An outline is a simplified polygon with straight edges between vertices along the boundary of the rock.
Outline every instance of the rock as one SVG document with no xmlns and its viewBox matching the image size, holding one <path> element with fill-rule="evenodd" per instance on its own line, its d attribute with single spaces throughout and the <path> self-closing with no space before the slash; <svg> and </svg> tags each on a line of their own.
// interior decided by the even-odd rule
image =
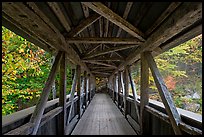
<svg viewBox="0 0 204 137">
<path fill-rule="evenodd" d="M 187 95 L 183 97 L 190 99 L 191 97 L 192 99 L 191 95 Z"/>
<path fill-rule="evenodd" d="M 193 92 L 192 98 L 195 99 L 200 99 L 200 95 L 196 92 L 194 94 Z"/>
<path fill-rule="evenodd" d="M 194 112 L 197 112 L 200 108 L 200 104 L 191 103 L 187 103 L 184 105 L 184 109 L 187 110 Z"/>
</svg>

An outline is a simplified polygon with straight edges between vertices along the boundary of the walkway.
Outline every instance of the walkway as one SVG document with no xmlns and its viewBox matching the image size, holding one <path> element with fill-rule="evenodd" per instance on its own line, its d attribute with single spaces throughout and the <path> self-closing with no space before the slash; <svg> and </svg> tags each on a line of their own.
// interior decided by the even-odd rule
<svg viewBox="0 0 204 137">
<path fill-rule="evenodd" d="M 79 121 L 76 126 L 72 133 L 72 135 L 133 135 L 137 134 L 135 132 L 124 117 L 115 104 L 114 104 L 109 95 L 102 93 L 96 93 L 94 97 L 87 109 L 80 120 Z"/>
</svg>

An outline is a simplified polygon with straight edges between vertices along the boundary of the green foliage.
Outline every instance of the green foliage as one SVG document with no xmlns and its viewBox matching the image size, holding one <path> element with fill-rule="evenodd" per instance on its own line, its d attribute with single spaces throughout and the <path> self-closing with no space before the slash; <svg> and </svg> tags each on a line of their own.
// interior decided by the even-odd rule
<svg viewBox="0 0 204 137">
<path fill-rule="evenodd" d="M 201 97 L 202 95 L 202 35 L 200 35 L 180 45 L 165 52 L 161 54 L 156 57 L 155 58 L 156 63 L 166 85 L 172 96 L 177 107 L 183 108 L 184 105 L 188 103 L 196 103 L 201 105 L 201 109 L 199 109 L 197 113 L 202 113 L 202 98 L 200 99 L 189 99 L 184 97 L 187 95 L 187 89 L 191 91 L 196 91 Z M 155 92 L 157 94 L 150 95 L 150 98 L 153 99 L 161 101 L 155 84 L 154 80 L 150 70 L 149 72 L 150 74 L 149 81 L 149 87 L 151 92 Z M 141 64 L 137 62 L 136 67 L 132 70 L 134 70 L 133 74 L 135 83 L 137 83 L 138 79 L 140 79 L 139 75 L 136 74 L 141 70 L 137 67 L 139 67 L 137 64 Z"/>
<path fill-rule="evenodd" d="M 39 97 L 45 82 L 48 76 L 48 73 L 50 69 L 50 57 L 51 55 L 33 44 L 29 42 L 25 39 L 17 35 L 4 27 L 2 27 L 2 115 L 6 115 L 14 112 L 34 105 Z"/>
<path fill-rule="evenodd" d="M 47 79 L 50 72 L 51 66 L 51 54 L 36 46 L 25 39 L 17 35 L 4 27 L 2 27 L 2 115 L 10 114 L 28 107 L 30 107 L 36 104 L 38 100 Z M 70 91 L 72 82 L 70 65 L 67 68 L 67 95 Z M 58 87 L 60 78 L 58 73 L 55 81 L 57 90 L 57 98 L 59 95 L 59 89 Z M 51 95 L 49 99 L 53 99 Z"/>
</svg>

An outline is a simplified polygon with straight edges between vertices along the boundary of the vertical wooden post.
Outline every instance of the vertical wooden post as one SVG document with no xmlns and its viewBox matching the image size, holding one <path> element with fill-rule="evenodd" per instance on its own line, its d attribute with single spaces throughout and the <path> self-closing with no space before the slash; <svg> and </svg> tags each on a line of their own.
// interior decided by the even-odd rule
<svg viewBox="0 0 204 137">
<path fill-rule="evenodd" d="M 59 92 L 60 90 L 59 97 L 59 106 L 61 106 L 63 108 L 61 113 L 59 115 L 59 120 L 58 124 L 59 130 L 59 135 L 65 135 L 66 119 L 66 106 L 65 108 L 66 100 L 66 54 L 67 53 L 63 52 L 62 57 L 60 64 L 60 77 Z"/>
<path fill-rule="evenodd" d="M 69 124 L 71 117 L 72 112 L 74 103 L 74 96 L 76 88 L 77 78 L 77 74 L 78 76 L 77 71 L 72 71 L 76 73 L 74 73 L 74 78 L 73 79 L 71 91 L 69 99 L 69 102 L 71 102 L 70 110 L 69 111 L 67 120 L 66 124 L 67 122 L 66 132 L 65 130 L 66 134 L 67 134 L 70 124 Z"/>
<path fill-rule="evenodd" d="M 122 105 L 126 106 L 124 105 L 126 105 L 125 94 L 124 80 L 123 76 L 124 78 L 124 74 L 125 73 L 121 72 L 121 83 L 122 91 L 123 99 L 123 103 L 121 104 L 121 108 L 122 110 Z"/>
<path fill-rule="evenodd" d="M 131 69 L 132 68 L 128 67 L 128 71 L 129 77 L 130 82 L 133 94 L 135 107 L 136 111 L 137 119 L 139 123 L 140 117 L 139 116 L 139 112 L 137 104 L 137 95 L 134 82 L 132 79 L 131 73 Z"/>
<path fill-rule="evenodd" d="M 115 74 L 115 94 L 114 95 L 115 99 L 114 103 L 116 101 L 118 104 L 117 97 L 118 84 L 118 83 L 117 79 L 117 77 L 118 79 L 117 74 Z"/>
<path fill-rule="evenodd" d="M 84 71 L 84 94 L 85 92 L 84 100 L 85 110 L 87 107 L 87 73 L 88 72 Z"/>
<path fill-rule="evenodd" d="M 174 131 L 176 135 L 180 135 L 182 134 L 180 129 L 179 125 L 181 121 L 181 118 L 175 106 L 172 98 L 167 88 L 159 71 L 153 57 L 150 52 L 146 52 L 145 56 L 146 58 L 146 60 L 149 66 L 156 85 L 160 95 L 163 103 L 165 107 L 166 111 L 168 115 Z"/>
<path fill-rule="evenodd" d="M 128 94 L 129 90 L 129 86 L 128 75 L 128 69 L 126 66 L 124 73 L 124 79 L 125 85 L 124 89 L 125 93 L 124 91 L 125 95 L 124 93 L 125 98 L 124 102 L 125 100 L 124 105 L 124 110 L 125 118 L 127 118 L 127 113 L 128 115 L 127 110 L 127 100 L 126 102 L 129 92 Z"/>
<path fill-rule="evenodd" d="M 114 74 L 112 81 L 113 86 L 113 90 L 112 97 L 114 103 L 114 97 L 115 99 L 114 95 L 115 89 L 115 76 Z"/>
<path fill-rule="evenodd" d="M 78 98 L 77 105 L 77 109 L 78 119 L 80 119 L 81 115 L 80 116 L 81 112 L 81 74 L 80 76 L 81 72 L 81 68 L 78 64 L 76 67 L 77 75 L 77 94 Z"/>
<path fill-rule="evenodd" d="M 140 103 L 140 131 L 142 135 L 147 134 L 148 134 L 148 132 L 144 132 L 146 128 L 147 131 L 149 129 L 147 129 L 148 127 L 148 118 L 145 114 L 144 109 L 145 105 L 148 105 L 149 101 L 149 96 L 148 92 L 149 84 L 149 71 L 147 61 L 146 62 L 144 53 L 141 53 L 141 85 L 140 90 L 141 94 Z"/>
<path fill-rule="evenodd" d="M 85 90 L 84 92 L 84 76 L 81 76 L 81 94 L 84 94 Z M 82 114 L 83 111 L 84 113 L 83 103 L 84 105 L 84 95 L 82 99 L 82 97 L 80 97 L 81 99 L 80 106 L 81 110 L 83 107 L 83 109 L 80 114 L 80 118 Z"/>
<path fill-rule="evenodd" d="M 121 72 L 119 70 L 118 75 L 118 108 L 120 104 L 121 105 L 120 101 L 120 97 L 121 87 Z"/>
<path fill-rule="evenodd" d="M 54 77 L 55 78 L 59 63 L 61 59 L 62 52 L 60 50 L 57 55 L 54 63 L 51 69 L 51 71 L 45 84 L 45 87 L 44 87 L 39 100 L 33 113 L 30 120 L 31 121 L 29 122 L 34 124 L 32 133 L 30 134 L 35 135 L 36 135 L 36 134 L 38 130 L 39 124 L 40 126 L 41 118 L 42 118 L 46 103 L 48 99 L 51 88 L 54 81 Z"/>
<path fill-rule="evenodd" d="M 87 79 L 88 85 L 87 83 L 88 89 L 87 87 L 88 92 L 87 90 L 88 94 L 88 97 L 87 97 L 90 104 L 91 98 L 91 82 L 90 75 L 89 73 Z"/>
</svg>

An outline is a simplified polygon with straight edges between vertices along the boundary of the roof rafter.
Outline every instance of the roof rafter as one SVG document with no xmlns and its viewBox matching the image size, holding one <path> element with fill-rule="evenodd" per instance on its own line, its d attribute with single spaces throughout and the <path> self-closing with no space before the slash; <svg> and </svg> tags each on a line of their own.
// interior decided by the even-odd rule
<svg viewBox="0 0 204 137">
<path fill-rule="evenodd" d="M 54 12 L 57 16 L 60 21 L 68 33 L 71 29 L 70 24 L 68 22 L 65 16 L 61 10 L 61 8 L 59 6 L 57 2 L 48 2 L 48 4 L 50 7 Z"/>
<path fill-rule="evenodd" d="M 49 20 L 42 12 L 38 12 L 40 11 L 37 6 L 32 7 L 32 9 L 35 8 L 37 9 L 33 10 L 32 10 L 26 5 L 21 2 L 16 3 L 10 2 L 5 2 L 3 3 L 2 4 L 2 11 L 5 13 L 17 23 L 18 24 L 14 24 L 18 26 L 23 26 L 22 30 L 23 29 L 26 29 L 35 34 L 39 39 L 43 40 L 43 42 L 49 45 L 57 50 L 62 50 L 67 52 L 68 53 L 67 56 L 74 64 L 79 64 L 82 66 L 82 70 L 83 69 L 90 73 L 90 71 L 84 62 L 81 61 L 78 55 L 71 46 L 66 43 L 65 39 L 61 33 L 56 29 L 54 29 L 54 25 L 51 23 L 46 23 L 50 21 Z"/>
<path fill-rule="evenodd" d="M 141 41 L 145 41 L 144 37 L 145 37 L 143 33 L 139 30 L 136 28 L 131 24 L 117 14 L 111 10 L 103 4 L 100 2 L 81 2 L 84 4 L 94 11 L 101 15 L 116 25 L 120 27 L 127 32 L 133 36 L 141 40 Z"/>
<path fill-rule="evenodd" d="M 144 42 L 141 42 L 134 38 L 123 38 L 107 37 L 92 37 L 94 38 L 90 37 L 92 38 L 84 37 L 69 37 L 71 38 L 66 38 L 66 42 L 69 43 L 88 43 L 103 44 L 107 43 L 108 44 L 115 44 L 113 43 L 120 44 L 140 44 Z"/>
<path fill-rule="evenodd" d="M 66 37 L 75 37 L 77 35 L 92 24 L 96 21 L 101 17 L 100 15 L 96 13 L 97 14 L 94 14 L 92 15 L 80 22 L 78 26 L 73 29 L 68 33 Z"/>
<path fill-rule="evenodd" d="M 155 48 L 159 46 L 163 43 L 164 43 L 173 37 L 177 35 L 183 31 L 191 28 L 192 26 L 199 25 L 198 22 L 202 23 L 201 22 L 202 18 L 202 3 L 196 2 L 192 2 L 188 3 L 184 3 L 175 10 L 170 16 L 170 17 L 165 20 L 162 24 L 145 42 L 128 56 L 125 60 L 126 61 L 122 63 L 117 67 L 119 68 L 112 73 L 114 74 L 119 70 L 125 69 L 123 68 L 139 59 L 140 55 L 139 57 L 140 53 L 141 53 L 145 51 L 151 51 Z M 189 37 L 185 39 L 186 40 L 190 39 L 189 38 Z M 192 30 L 187 30 L 190 31 Z"/>
<path fill-rule="evenodd" d="M 153 31 L 156 30 L 154 29 L 160 25 L 158 24 L 161 24 L 174 10 L 182 3 L 180 2 L 172 2 L 168 7 L 160 16 L 154 23 L 145 33 L 147 36 Z"/>
<path fill-rule="evenodd" d="M 134 47 L 137 47 L 139 45 L 124 45 L 120 46 L 114 47 L 108 49 L 102 50 L 104 51 L 99 51 L 92 54 L 86 55 L 82 58 L 85 59 L 97 56 L 106 54 L 117 51 L 126 49 Z"/>
<path fill-rule="evenodd" d="M 101 62 L 93 61 L 86 60 L 82 60 L 82 62 L 84 62 L 94 64 L 106 66 L 114 68 L 118 68 L 116 66 L 109 64 Z"/>
</svg>

